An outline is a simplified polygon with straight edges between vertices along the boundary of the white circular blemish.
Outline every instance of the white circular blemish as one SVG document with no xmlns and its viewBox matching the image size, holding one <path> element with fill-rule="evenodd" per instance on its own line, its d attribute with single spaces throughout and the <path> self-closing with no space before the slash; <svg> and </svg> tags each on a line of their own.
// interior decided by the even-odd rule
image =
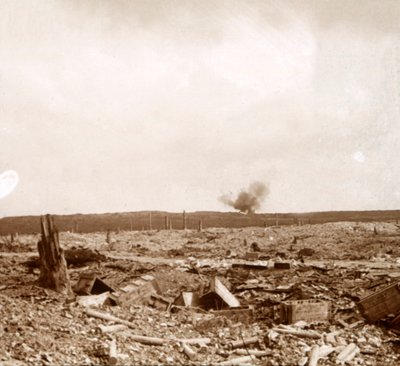
<svg viewBox="0 0 400 366">
<path fill-rule="evenodd" d="M 18 184 L 19 180 L 19 176 L 18 176 L 17 172 L 16 172 L 12 170 L 7 170 L 0 175 L 0 199 L 4 198 L 12 192 Z"/>
<path fill-rule="evenodd" d="M 361 163 L 363 163 L 364 162 L 366 158 L 363 152 L 362 151 L 358 151 L 353 154 L 353 159 L 358 162 Z"/>
</svg>

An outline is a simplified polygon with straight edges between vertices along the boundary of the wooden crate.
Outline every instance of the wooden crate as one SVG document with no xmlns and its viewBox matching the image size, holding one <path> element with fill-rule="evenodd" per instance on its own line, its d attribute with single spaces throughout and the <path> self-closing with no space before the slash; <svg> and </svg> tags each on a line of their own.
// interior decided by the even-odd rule
<svg viewBox="0 0 400 366">
<path fill-rule="evenodd" d="M 74 289 L 76 293 L 81 295 L 100 294 L 106 292 L 114 292 L 114 289 L 107 285 L 107 284 L 97 277 L 95 273 L 89 273 L 82 273 Z"/>
<path fill-rule="evenodd" d="M 329 319 L 330 315 L 330 303 L 325 301 L 311 299 L 309 300 L 300 300 L 286 301 L 281 304 L 280 308 L 280 312 L 281 322 L 288 324 L 294 323 L 301 320 L 310 322 L 315 321 L 324 321 Z"/>
<path fill-rule="evenodd" d="M 259 259 L 260 253 L 258 252 L 246 252 L 245 257 L 245 259 L 250 261 L 257 260 Z"/>
<path fill-rule="evenodd" d="M 371 322 L 374 322 L 382 319 L 391 314 L 395 315 L 400 312 L 400 282 L 396 283 L 388 286 L 361 299 L 358 305 L 359 308 L 364 317 Z"/>
<path fill-rule="evenodd" d="M 399 330 L 400 328 L 400 314 L 396 316 L 390 323 L 390 327 L 395 328 Z"/>
<path fill-rule="evenodd" d="M 291 263 L 289 262 L 275 262 L 274 265 L 274 269 L 283 269 L 281 270 L 291 269 Z"/>
</svg>

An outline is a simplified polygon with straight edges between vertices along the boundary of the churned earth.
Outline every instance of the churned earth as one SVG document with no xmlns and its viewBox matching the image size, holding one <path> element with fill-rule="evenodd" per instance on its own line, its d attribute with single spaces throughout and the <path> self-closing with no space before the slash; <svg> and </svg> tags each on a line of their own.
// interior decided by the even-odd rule
<svg viewBox="0 0 400 366">
<path fill-rule="evenodd" d="M 80 302 L 77 296 L 64 296 L 38 285 L 39 270 L 36 265 L 38 235 L 22 235 L 12 244 L 5 240 L 0 245 L 0 365 L 103 365 L 113 363 L 124 365 L 186 365 L 233 364 L 238 357 L 245 363 L 257 365 L 307 365 L 315 345 L 329 354 L 320 353 L 318 365 L 335 365 L 340 363 L 339 354 L 348 346 L 354 344 L 355 355 L 346 363 L 352 365 L 400 365 L 399 331 L 388 328 L 385 323 L 368 324 L 359 313 L 357 302 L 363 297 L 400 279 L 400 227 L 394 223 L 369 223 L 341 222 L 315 225 L 256 227 L 237 229 L 208 228 L 200 232 L 192 230 L 127 231 L 111 234 L 107 243 L 106 233 L 79 234 L 75 233 L 60 233 L 60 242 L 66 254 L 71 282 L 75 284 L 82 273 L 93 272 L 118 293 L 132 283 L 154 279 L 164 297 L 173 301 L 184 291 L 205 292 L 212 278 L 218 277 L 243 306 L 253 306 L 253 318 L 245 319 L 223 316 L 211 310 L 177 307 L 167 310 L 139 298 L 127 306 L 105 303 L 95 309 L 130 322 L 129 328 L 105 334 L 101 326 L 112 324 L 87 314 L 87 307 Z M 331 306 L 331 318 L 324 322 L 304 322 L 288 325 L 281 325 L 279 308 L 282 300 L 313 299 L 328 302 Z M 138 335 L 165 340 L 162 345 L 148 345 L 136 340 Z M 256 337 L 257 341 L 242 347 L 231 347 L 233 342 Z M 115 341 L 118 356 L 116 360 L 110 359 L 109 346 Z M 188 346 L 194 353 L 189 357 L 182 340 L 193 340 Z M 275 262 L 288 263 L 289 269 L 274 269 Z"/>
</svg>

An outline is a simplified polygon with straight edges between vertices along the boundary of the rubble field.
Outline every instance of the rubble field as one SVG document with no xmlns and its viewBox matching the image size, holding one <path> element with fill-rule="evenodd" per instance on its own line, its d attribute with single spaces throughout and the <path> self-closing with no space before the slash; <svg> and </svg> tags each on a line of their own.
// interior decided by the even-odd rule
<svg viewBox="0 0 400 366">
<path fill-rule="evenodd" d="M 315 225 L 256 227 L 238 229 L 206 228 L 201 231 L 187 230 L 130 231 L 84 234 L 63 232 L 58 236 L 68 264 L 68 271 L 74 293 L 67 296 L 39 286 L 38 235 L 20 235 L 12 242 L 0 239 L 0 366 L 15 365 L 315 365 L 400 365 L 400 285 L 400 226 L 393 222 L 340 222 Z"/>
</svg>

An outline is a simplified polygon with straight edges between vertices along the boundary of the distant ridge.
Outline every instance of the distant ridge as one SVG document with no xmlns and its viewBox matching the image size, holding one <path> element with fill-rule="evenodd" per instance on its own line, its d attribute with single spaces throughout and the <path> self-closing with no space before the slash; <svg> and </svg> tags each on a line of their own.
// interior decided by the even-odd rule
<svg viewBox="0 0 400 366">
<path fill-rule="evenodd" d="M 187 229 L 197 229 L 201 219 L 203 228 L 212 227 L 221 227 L 234 228 L 256 226 L 289 225 L 300 223 L 311 224 L 344 221 L 395 221 L 400 220 L 400 210 L 376 210 L 372 211 L 334 211 L 299 213 L 263 213 L 246 215 L 236 212 L 199 211 L 186 213 Z M 183 229 L 182 213 L 171 213 L 163 211 L 140 211 L 136 212 L 89 214 L 54 215 L 56 224 L 60 231 L 69 231 L 82 233 L 112 230 L 148 230 L 150 226 L 150 213 L 151 215 L 151 227 L 155 230 L 165 229 L 165 216 L 171 221 L 173 229 Z M 38 233 L 40 229 L 40 216 L 20 216 L 16 217 L 7 217 L 0 219 L 0 235 L 7 235 L 13 233 L 25 234 Z"/>
</svg>

